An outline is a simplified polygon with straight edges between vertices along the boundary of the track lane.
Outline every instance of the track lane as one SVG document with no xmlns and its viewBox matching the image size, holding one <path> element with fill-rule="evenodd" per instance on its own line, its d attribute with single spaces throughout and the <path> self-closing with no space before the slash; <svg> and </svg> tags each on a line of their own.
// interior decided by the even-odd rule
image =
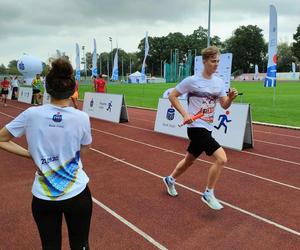
<svg viewBox="0 0 300 250">
<path fill-rule="evenodd" d="M 113 146 L 112 146 L 108 144 L 106 145 L 105 139 L 102 135 L 101 138 L 101 147 L 103 147 L 103 143 L 110 149 L 109 152 L 111 151 L 111 147 L 116 147 L 116 144 L 120 142 L 120 140 L 115 141 Z M 194 246 L 195 247 L 194 243 L 189 240 L 186 241 L 182 238 L 181 238 L 184 243 L 185 246 L 190 246 L 190 247 Z M 170 160 L 167 157 L 166 165 L 170 166 L 170 161 L 171 161 L 173 160 L 175 162 L 176 160 L 173 153 L 170 156 Z M 186 177 L 186 183 L 189 184 L 190 179 L 197 179 L 193 176 L 192 172 L 190 175 Z M 172 142 L 168 144 L 172 144 L 171 147 L 172 149 L 177 147 L 179 146 L 182 150 L 183 153 L 185 150 L 185 148 L 180 145 L 174 146 L 173 141 L 170 141 Z M 195 180 L 195 183 L 192 183 L 193 186 L 197 189 L 197 188 L 199 185 L 199 180 Z M 191 204 L 187 203 L 182 203 L 181 206 L 184 204 L 190 204 L 187 206 L 189 206 L 194 209 L 195 209 L 195 204 L 192 202 Z M 201 232 L 194 232 L 195 236 L 198 236 L 193 239 L 197 242 L 196 238 L 198 237 Z M 215 245 L 210 241 L 209 244 L 211 244 L 211 246 L 218 246 L 219 242 L 216 242 Z M 156 159 L 152 159 L 151 157 L 150 161 L 148 158 L 147 160 L 154 163 L 156 162 Z M 238 183 L 240 180 L 241 182 L 240 177 L 237 177 L 235 182 Z M 271 243 L 275 241 L 273 239 L 272 236 L 270 240 L 267 240 Z M 127 133 L 129 132 L 127 130 L 123 131 L 123 129 L 119 129 L 123 132 Z M 200 168 L 204 169 L 206 168 L 202 166 L 202 164 L 205 165 L 205 163 L 201 163 L 201 167 Z M 201 179 L 201 183 L 205 183 L 205 178 L 203 179 Z M 128 146 L 126 143 L 127 146 L 124 146 L 126 144 L 123 144 L 122 151 L 125 147 L 129 147 Z M 250 181 L 248 181 L 250 186 L 254 184 Z M 286 242 L 284 243 L 288 245 L 286 246 L 293 246 Z M 139 160 L 143 156 L 138 156 L 136 155 Z M 137 194 L 135 193 L 141 191 L 139 190 L 135 192 L 133 192 L 133 194 Z M 248 242 L 248 239 L 244 240 L 242 241 L 244 242 Z M 207 225 L 202 225 L 202 227 L 206 228 Z M 243 225 L 239 225 L 237 226 L 243 228 Z M 285 237 L 290 239 L 290 238 L 287 234 Z M 159 156 L 160 155 L 156 154 L 156 157 L 159 158 Z M 131 200 L 126 201 L 131 204 Z M 249 229 L 248 228 L 245 224 L 245 229 Z M 169 170 L 167 166 L 166 171 L 169 171 L 170 169 Z M 229 243 L 225 243 L 229 246 L 231 244 Z M 166 136 L 164 137 L 170 138 L 170 136 Z M 181 144 L 183 139 L 179 139 L 181 140 L 180 142 Z M 221 193 L 219 194 L 223 196 L 226 194 L 221 194 Z M 190 194 L 188 195 L 189 197 L 187 198 L 191 198 Z M 192 199 L 195 199 L 194 196 L 193 194 Z M 180 209 L 180 205 L 178 205 L 178 209 Z M 200 219 L 203 220 L 205 219 L 201 217 Z M 165 135 L 159 135 L 163 137 Z M 168 152 L 165 152 L 165 154 L 168 154 Z M 199 174 L 198 170 L 196 174 Z M 183 193 L 185 193 L 185 191 L 180 192 Z M 294 242 L 293 238 L 291 242 Z M 243 245 L 241 246 L 246 246 L 242 244 L 244 243 L 240 243 Z M 175 245 L 174 248 L 175 250 L 176 248 L 176 246 Z M 149 135 L 146 133 L 145 136 Z M 146 152 L 150 150 L 148 149 L 147 149 Z M 203 174 L 200 173 L 201 177 Z M 111 125 L 115 125 L 110 123 L 109 123 Z M 111 141 L 112 141 L 112 139 L 108 139 Z M 142 139 L 146 141 L 148 140 L 144 139 Z M 160 160 L 159 162 L 158 160 L 158 166 L 159 164 Z M 159 144 L 161 144 L 161 139 L 160 142 Z M 114 162 L 117 163 L 121 163 L 119 162 Z M 172 165 L 175 164 L 175 163 L 172 163 Z M 140 214 L 141 214 L 141 212 L 137 213 Z M 111 167 L 109 170 L 111 171 Z M 162 185 L 161 183 L 160 181 L 160 185 Z M 127 184 L 125 183 L 125 185 L 129 185 Z M 153 138 L 149 139 L 152 140 Z M 132 161 L 131 159 L 128 160 Z M 133 186 L 135 187 L 134 183 Z M 158 190 L 161 190 L 161 186 L 160 189 Z M 156 188 L 154 191 L 157 190 Z M 172 168 L 174 166 L 170 167 Z M 206 174 L 203 175 L 206 176 Z M 232 176 L 232 174 L 229 175 Z M 144 175 L 143 178 L 145 178 Z M 242 180 L 244 180 L 243 177 Z M 222 182 L 223 181 L 219 182 L 222 183 Z M 206 236 L 204 235 L 203 235 L 204 237 Z M 279 238 L 281 238 L 280 235 Z M 260 246 L 259 243 L 258 246 Z M 177 249 L 181 249 L 179 248 L 177 248 Z M 144 132 L 145 134 L 145 131 L 143 131 Z M 247 182 L 246 183 L 248 186 Z M 94 184 L 97 185 L 99 184 Z M 272 187 L 273 189 L 273 184 Z M 297 240 L 296 242 L 298 243 Z M 142 122 L 144 122 L 143 120 Z M 114 130 L 113 132 L 115 132 Z M 154 139 L 156 139 L 155 137 Z M 177 137 L 176 139 L 178 139 Z M 103 162 L 105 162 L 104 160 Z M 147 176 L 146 178 L 148 178 Z M 138 202 L 137 200 L 136 202 Z M 185 227 L 184 225 L 183 227 Z M 245 230 L 244 232 L 246 232 Z M 277 242 L 276 240 L 275 242 Z M 261 246 L 263 246 L 262 244 Z M 181 182 L 181 179 L 180 180 Z M 198 200 L 198 197 L 197 198 Z"/>
</svg>

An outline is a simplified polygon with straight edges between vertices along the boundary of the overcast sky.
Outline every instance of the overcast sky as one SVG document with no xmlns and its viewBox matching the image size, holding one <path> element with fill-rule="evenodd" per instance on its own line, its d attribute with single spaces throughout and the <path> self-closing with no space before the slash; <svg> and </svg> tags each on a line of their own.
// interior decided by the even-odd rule
<svg viewBox="0 0 300 250">
<path fill-rule="evenodd" d="M 207 28 L 208 22 L 208 0 L 69 0 L 52 0 L 48 1 L 38 0 L 0 0 L 0 49 L 0 64 L 4 63 L 7 67 L 9 60 L 18 59 L 25 53 L 38 57 L 45 62 L 49 56 L 54 55 L 57 49 L 69 55 L 74 65 L 75 46 L 76 42 L 86 47 L 86 51 L 91 51 L 94 37 L 97 42 L 97 52 L 110 51 L 111 45 L 109 41 L 110 36 L 113 40 L 113 48 L 118 40 L 118 46 L 128 52 L 137 51 L 137 46 L 147 30 L 149 36 L 158 37 L 165 36 L 172 32 L 180 32 L 185 35 L 190 34 L 200 26 Z M 294 0 L 254 0 L 250 1 L 234 0 L 211 0 L 211 36 L 217 35 L 223 41 L 231 36 L 233 31 L 241 25 L 256 25 L 263 29 L 264 39 L 268 40 L 269 5 L 273 4 L 277 8 L 278 20 L 278 42 L 293 42 L 293 35 L 300 24 L 300 3 Z"/>
</svg>

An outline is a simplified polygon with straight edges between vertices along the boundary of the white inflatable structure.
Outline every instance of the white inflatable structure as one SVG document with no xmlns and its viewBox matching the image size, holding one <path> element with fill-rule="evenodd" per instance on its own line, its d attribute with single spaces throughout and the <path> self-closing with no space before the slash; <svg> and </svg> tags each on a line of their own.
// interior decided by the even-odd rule
<svg viewBox="0 0 300 250">
<path fill-rule="evenodd" d="M 33 79 L 35 78 L 36 74 L 40 74 L 42 72 L 43 68 L 42 61 L 39 59 L 35 57 L 25 54 L 18 60 L 17 65 L 17 67 L 19 71 L 23 76 L 25 81 L 24 84 L 29 85 L 31 85 Z"/>
</svg>

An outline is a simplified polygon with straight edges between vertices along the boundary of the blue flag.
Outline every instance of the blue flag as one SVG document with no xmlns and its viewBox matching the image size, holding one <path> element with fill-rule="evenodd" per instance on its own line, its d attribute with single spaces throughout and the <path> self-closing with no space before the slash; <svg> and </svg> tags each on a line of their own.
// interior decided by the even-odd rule
<svg viewBox="0 0 300 250">
<path fill-rule="evenodd" d="M 118 71 L 118 49 L 117 49 L 115 54 L 114 61 L 113 69 L 112 74 L 112 78 L 110 79 L 117 81 L 118 79 L 119 74 Z"/>
<path fill-rule="evenodd" d="M 142 83 L 146 82 L 145 68 L 146 66 L 146 59 L 148 55 L 149 51 L 148 35 L 148 32 L 146 32 L 145 41 L 145 49 L 144 58 L 141 71 L 141 82 L 144 82 Z"/>
<path fill-rule="evenodd" d="M 266 77 L 264 81 L 264 86 L 267 87 L 276 87 L 276 74 L 277 70 L 276 66 L 277 62 L 277 15 L 276 8 L 272 5 L 270 5 L 269 29 L 269 35 L 268 56 L 268 64 Z"/>
<path fill-rule="evenodd" d="M 76 45 L 76 60 L 75 58 L 76 65 L 75 74 L 75 78 L 78 82 L 80 79 L 80 55 L 79 46 L 77 42 Z"/>
<path fill-rule="evenodd" d="M 93 45 L 94 45 L 92 57 L 92 76 L 97 76 L 97 52 L 96 45 L 96 41 L 97 40 L 93 39 Z"/>
</svg>

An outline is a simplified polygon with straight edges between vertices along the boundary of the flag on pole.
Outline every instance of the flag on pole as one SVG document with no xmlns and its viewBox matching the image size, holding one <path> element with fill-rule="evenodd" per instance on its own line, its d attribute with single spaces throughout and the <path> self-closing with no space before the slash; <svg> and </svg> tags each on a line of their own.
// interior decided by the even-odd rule
<svg viewBox="0 0 300 250">
<path fill-rule="evenodd" d="M 264 86 L 267 87 L 276 87 L 276 74 L 277 68 L 276 70 L 277 58 L 277 14 L 275 6 L 271 5 L 270 6 L 269 27 L 269 35 L 268 56 L 268 61 L 267 72 L 266 77 L 264 81 Z"/>
<path fill-rule="evenodd" d="M 258 74 L 259 74 L 258 70 L 258 66 L 259 65 L 255 64 L 255 69 L 254 80 L 258 80 Z"/>
<path fill-rule="evenodd" d="M 292 78 L 295 79 L 296 77 L 296 66 L 294 62 L 292 62 Z"/>
<path fill-rule="evenodd" d="M 97 40 L 93 39 L 93 47 L 92 62 L 92 76 L 97 76 L 97 52 L 96 45 L 96 41 Z"/>
<path fill-rule="evenodd" d="M 76 57 L 75 62 L 76 66 L 75 73 L 75 78 L 78 82 L 80 79 L 80 52 L 78 43 L 76 43 Z"/>
<path fill-rule="evenodd" d="M 114 63 L 112 73 L 112 78 L 110 79 L 117 81 L 118 79 L 119 74 L 118 73 L 118 48 L 117 48 L 114 58 Z"/>
<path fill-rule="evenodd" d="M 142 83 L 146 82 L 145 68 L 146 66 L 146 59 L 148 55 L 149 51 L 148 35 L 148 32 L 146 32 L 145 39 L 145 47 L 144 45 L 145 49 L 144 58 L 141 71 L 141 82 L 144 82 Z"/>
</svg>

